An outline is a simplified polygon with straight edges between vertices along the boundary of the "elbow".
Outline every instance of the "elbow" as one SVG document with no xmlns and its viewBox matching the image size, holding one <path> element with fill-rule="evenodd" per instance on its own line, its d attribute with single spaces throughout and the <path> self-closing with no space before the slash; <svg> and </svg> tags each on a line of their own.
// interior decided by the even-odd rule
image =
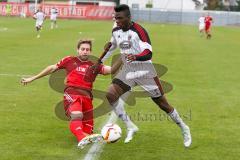
<svg viewBox="0 0 240 160">
<path fill-rule="evenodd" d="M 150 51 L 146 54 L 141 56 L 137 56 L 136 59 L 138 61 L 144 61 L 151 60 L 152 56 L 152 52 Z"/>
<path fill-rule="evenodd" d="M 54 73 L 52 72 L 56 71 L 57 68 L 56 65 L 51 65 L 49 67 L 48 65 L 48 70 L 50 73 Z"/>
</svg>

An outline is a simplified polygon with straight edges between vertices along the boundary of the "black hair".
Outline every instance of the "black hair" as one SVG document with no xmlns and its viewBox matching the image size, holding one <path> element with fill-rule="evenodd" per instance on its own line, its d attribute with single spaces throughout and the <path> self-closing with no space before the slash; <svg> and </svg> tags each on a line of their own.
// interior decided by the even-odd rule
<svg viewBox="0 0 240 160">
<path fill-rule="evenodd" d="M 127 16 L 131 16 L 130 10 L 128 5 L 124 4 L 120 4 L 122 5 L 115 6 L 114 9 L 115 12 L 119 12 L 124 11 L 126 15 Z"/>
</svg>

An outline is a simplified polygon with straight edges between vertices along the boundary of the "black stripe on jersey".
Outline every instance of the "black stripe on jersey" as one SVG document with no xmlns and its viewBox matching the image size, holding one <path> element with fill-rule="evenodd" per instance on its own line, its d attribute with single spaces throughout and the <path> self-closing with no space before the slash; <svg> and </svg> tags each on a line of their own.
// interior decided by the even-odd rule
<svg viewBox="0 0 240 160">
<path fill-rule="evenodd" d="M 141 53 L 137 55 L 136 56 L 136 60 L 139 61 L 144 61 L 151 60 L 152 56 L 152 52 L 149 50 L 147 49 L 145 50 Z"/>
<path fill-rule="evenodd" d="M 142 26 L 134 22 L 133 23 L 133 24 L 130 29 L 138 34 L 139 38 L 144 42 L 149 42 L 147 43 L 151 44 L 151 42 L 147 32 Z"/>
</svg>

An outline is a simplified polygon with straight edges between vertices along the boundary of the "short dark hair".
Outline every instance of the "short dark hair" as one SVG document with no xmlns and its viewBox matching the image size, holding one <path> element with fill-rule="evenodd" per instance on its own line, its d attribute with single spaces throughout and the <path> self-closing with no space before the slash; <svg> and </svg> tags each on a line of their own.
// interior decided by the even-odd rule
<svg viewBox="0 0 240 160">
<path fill-rule="evenodd" d="M 129 6 L 125 4 L 120 4 L 122 5 L 115 6 L 114 9 L 115 12 L 119 12 L 124 11 L 126 14 L 126 16 L 130 16 L 131 15 L 130 11 Z"/>
<path fill-rule="evenodd" d="M 88 39 L 81 39 L 78 41 L 77 48 L 78 50 L 82 44 L 89 44 L 90 46 L 90 50 L 92 50 L 92 41 Z"/>
</svg>

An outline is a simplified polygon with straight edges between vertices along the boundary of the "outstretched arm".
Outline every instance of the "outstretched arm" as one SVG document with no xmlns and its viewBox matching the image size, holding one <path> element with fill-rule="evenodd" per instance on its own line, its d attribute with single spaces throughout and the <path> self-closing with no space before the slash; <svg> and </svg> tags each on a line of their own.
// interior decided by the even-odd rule
<svg viewBox="0 0 240 160">
<path fill-rule="evenodd" d="M 114 51 L 117 47 L 116 41 L 114 37 L 112 37 L 110 42 L 107 42 L 104 47 L 104 50 L 107 51 L 104 55 L 103 53 L 100 59 L 102 63 L 103 62 L 107 59 L 112 55 Z M 111 44 L 110 47 L 109 49 L 109 44 Z"/>
<path fill-rule="evenodd" d="M 38 74 L 28 78 L 23 78 L 21 79 L 21 83 L 24 85 L 28 85 L 26 84 L 30 83 L 35 80 L 50 74 L 57 70 L 57 68 L 58 68 L 56 64 L 54 65 L 52 65 L 48 66 L 39 73 Z"/>
</svg>

